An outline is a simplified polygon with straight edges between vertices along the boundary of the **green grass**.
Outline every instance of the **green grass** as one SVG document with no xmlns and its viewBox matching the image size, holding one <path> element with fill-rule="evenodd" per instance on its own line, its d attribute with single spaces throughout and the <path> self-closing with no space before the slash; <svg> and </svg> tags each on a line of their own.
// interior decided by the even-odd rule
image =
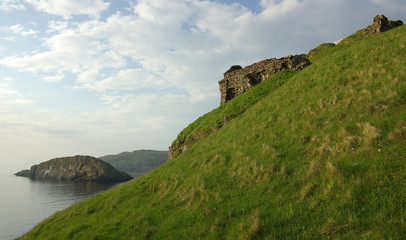
<svg viewBox="0 0 406 240">
<path fill-rule="evenodd" d="M 201 117 L 187 127 L 180 133 L 178 135 L 176 140 L 174 140 L 171 146 L 171 150 L 175 152 L 174 156 L 178 155 L 183 151 L 189 148 L 199 141 L 206 137 L 212 133 L 217 131 L 235 118 L 241 115 L 256 103 L 269 94 L 285 84 L 296 72 L 292 71 L 286 71 L 271 78 L 254 87 L 249 91 L 244 94 L 239 96 L 237 101 L 232 101 L 227 104 L 224 104 Z"/>
<path fill-rule="evenodd" d="M 285 73 L 263 83 L 199 119 L 181 133 L 178 140 L 199 132 L 204 132 L 203 137 L 195 140 L 182 154 L 142 177 L 74 205 L 63 211 L 54 214 L 25 235 L 20 239 L 382 239 L 403 239 L 406 233 L 406 66 L 406 27 L 400 27 L 376 36 L 352 37 L 341 44 L 315 51 L 312 57 L 312 65 L 297 73 Z M 256 90 L 264 94 L 254 100 Z M 231 114 L 226 123 L 222 120 Z"/>
</svg>

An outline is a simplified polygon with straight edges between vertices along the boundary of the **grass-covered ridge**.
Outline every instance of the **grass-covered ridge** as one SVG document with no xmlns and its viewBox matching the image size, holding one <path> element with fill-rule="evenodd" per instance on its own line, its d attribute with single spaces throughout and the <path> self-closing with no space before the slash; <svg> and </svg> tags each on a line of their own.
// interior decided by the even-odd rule
<svg viewBox="0 0 406 240">
<path fill-rule="evenodd" d="M 286 73 L 287 80 L 280 79 L 282 84 L 245 109 L 243 113 L 232 119 L 225 125 L 198 141 L 179 156 L 140 178 L 84 201 L 55 214 L 34 228 L 20 239 L 299 239 L 400 239 L 406 235 L 406 33 L 406 27 L 401 27 L 375 36 L 368 36 L 317 51 L 312 58 L 312 65 L 293 75 Z M 224 109 L 228 106 L 239 105 L 242 98 L 238 97 L 220 107 Z M 211 120 L 204 117 L 199 120 L 203 124 Z"/>
</svg>

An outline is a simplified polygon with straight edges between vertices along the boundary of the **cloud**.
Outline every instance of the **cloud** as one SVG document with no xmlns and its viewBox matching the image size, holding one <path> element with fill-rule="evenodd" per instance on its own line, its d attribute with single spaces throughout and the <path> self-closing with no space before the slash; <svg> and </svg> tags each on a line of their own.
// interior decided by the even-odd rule
<svg viewBox="0 0 406 240">
<path fill-rule="evenodd" d="M 17 0 L 2 0 L 0 3 L 0 11 L 6 11 L 21 10 L 25 10 L 25 6 L 22 4 Z"/>
<path fill-rule="evenodd" d="M 237 4 L 227 5 L 208 1 L 186 0 L 171 1 L 157 0 L 139 0 L 133 4 L 132 13 L 126 14 L 118 12 L 110 16 L 104 21 L 97 19 L 77 23 L 66 21 L 49 21 L 48 32 L 52 36 L 45 39 L 44 45 L 48 50 L 17 56 L 10 56 L 0 60 L 0 64 L 26 71 L 51 75 L 42 79 L 46 81 L 57 81 L 70 74 L 74 75 L 76 79 L 75 88 L 80 88 L 98 91 L 119 90 L 131 90 L 141 88 L 168 85 L 181 89 L 197 99 L 216 96 L 212 92 L 217 88 L 215 80 L 220 80 L 222 73 L 232 64 L 249 64 L 264 58 L 281 57 L 290 54 L 303 53 L 323 42 L 331 42 L 341 38 L 358 29 L 355 25 L 360 19 L 372 19 L 374 9 L 366 1 L 298 0 L 261 0 L 262 12 L 254 13 L 248 9 Z M 67 11 L 58 13 L 63 16 L 70 16 L 81 11 L 90 11 L 95 16 L 108 7 L 108 3 L 101 1 L 60 1 L 26 0 L 40 9 L 46 9 L 50 12 Z M 22 32 L 22 25 L 15 25 L 14 32 Z M 355 9 L 364 8 L 362 15 Z M 354 26 L 350 31 L 348 26 Z"/>
<path fill-rule="evenodd" d="M 0 82 L 0 113 L 3 115 L 0 119 L 0 124 L 6 122 L 9 124 L 14 124 L 15 116 L 14 112 L 18 109 L 24 108 L 28 105 L 34 104 L 35 102 L 29 99 L 23 98 L 21 93 L 17 90 L 13 89 L 10 84 L 14 80 L 10 78 L 6 78 Z"/>
<path fill-rule="evenodd" d="M 61 16 L 66 19 L 70 19 L 74 15 L 87 15 L 98 18 L 101 12 L 109 8 L 110 4 L 105 2 L 102 0 L 26 0 L 24 1 L 34 6 L 38 10 L 50 14 Z"/>
<path fill-rule="evenodd" d="M 395 17 L 404 17 L 404 11 L 406 11 L 406 6 L 404 1 L 402 0 L 369 0 L 373 3 L 377 4 L 381 10 L 382 11 L 381 13 L 387 14 L 391 14 L 398 15 Z"/>
<path fill-rule="evenodd" d="M 10 56 L 0 60 L 0 64 L 13 68 L 35 73 L 46 73 L 52 76 L 42 78 L 47 81 L 52 81 L 61 80 L 65 72 L 77 75 L 78 82 L 93 82 L 97 76 L 98 71 L 104 68 L 118 68 L 122 67 L 126 64 L 123 59 L 113 51 L 107 48 L 107 46 L 97 39 L 83 32 L 79 29 L 66 29 L 47 39 L 44 45 L 48 47 L 48 51 L 34 53 L 22 56 Z M 88 74 L 94 71 L 96 74 L 90 75 Z"/>
<path fill-rule="evenodd" d="M 217 45 L 213 36 L 193 32 L 188 29 L 183 29 L 179 26 L 188 21 L 196 11 L 200 11 L 200 15 L 204 15 L 208 10 L 202 11 L 198 3 L 191 9 L 186 3 L 169 4 L 169 8 L 174 12 L 167 12 L 168 7 L 158 1 L 141 1 L 134 8 L 135 15 L 125 16 L 118 14 L 112 16 L 105 22 L 95 20 L 85 22 L 69 27 L 63 23 L 50 22 L 50 27 L 56 34 L 46 40 L 47 51 L 30 54 L 23 56 L 12 56 L 1 59 L 0 63 L 9 67 L 36 73 L 48 73 L 52 76 L 44 79 L 48 81 L 61 79 L 54 76 L 53 72 L 58 71 L 60 77 L 64 73 L 74 73 L 78 87 L 86 88 L 99 91 L 121 89 L 131 89 L 167 85 L 186 89 L 193 96 L 203 94 L 202 89 L 207 89 L 205 82 L 215 77 L 208 76 L 208 67 L 217 65 L 220 60 L 213 59 L 212 52 L 221 52 L 222 46 L 212 46 Z M 156 21 L 155 19 L 161 16 L 169 21 Z M 183 10 L 189 8 L 189 15 L 183 15 Z M 214 90 L 218 87 L 215 82 L 210 88 Z M 216 5 L 204 7 L 214 10 Z M 202 55 L 201 59 L 197 59 L 196 50 L 198 55 Z M 141 9 L 146 10 L 141 15 Z M 131 65 L 137 65 L 136 69 Z M 109 73 L 103 73 L 107 69 Z M 103 78 L 103 74 L 108 76 Z"/>
<path fill-rule="evenodd" d="M 74 89 L 86 89 L 94 91 L 132 90 L 147 88 L 171 87 L 189 95 L 189 101 L 210 101 L 217 96 L 217 82 L 228 67 L 234 64 L 247 65 L 265 58 L 280 57 L 290 54 L 304 53 L 321 43 L 336 41 L 365 25 L 354 26 L 362 18 L 367 23 L 373 14 L 372 5 L 364 1 L 300 0 L 261 0 L 262 12 L 254 13 L 250 10 L 237 4 L 227 5 L 208 1 L 186 0 L 171 1 L 159 0 L 139 0 L 132 5 L 132 12 L 125 14 L 118 12 L 103 20 L 95 19 L 82 22 L 58 21 L 50 21 L 48 27 L 49 38 L 45 38 L 44 46 L 47 50 L 19 56 L 15 55 L 0 59 L 0 64 L 28 72 L 40 73 L 45 81 L 60 81 L 70 74 L 75 77 Z M 61 1 L 62 6 L 69 4 L 68 8 L 56 8 L 70 13 L 58 13 L 66 17 L 79 12 L 73 9 L 92 10 L 95 16 L 109 4 L 98 0 L 90 9 L 88 1 Z M 51 12 L 56 11 L 53 7 L 56 1 L 28 0 L 32 4 Z M 357 11 L 364 8 L 362 15 Z"/>
<path fill-rule="evenodd" d="M 24 26 L 21 25 L 21 24 L 17 24 L 9 27 L 3 27 L 3 31 L 19 35 L 24 36 L 30 36 L 35 35 L 39 32 L 38 31 L 31 29 L 25 30 Z"/>
<path fill-rule="evenodd" d="M 15 90 L 10 89 L 9 83 L 8 82 L 12 81 L 11 79 L 7 79 L 3 81 L 0 81 L 0 97 L 2 98 L 15 95 L 19 95 L 19 92 Z"/>
<path fill-rule="evenodd" d="M 131 90 L 143 88 L 157 88 L 164 87 L 169 84 L 161 79 L 156 77 L 153 73 L 148 72 L 141 68 L 134 69 L 124 69 L 119 71 L 115 74 L 99 81 L 95 82 L 93 86 L 88 85 L 89 88 L 94 89 L 101 91 L 106 90 Z"/>
<path fill-rule="evenodd" d="M 48 31 L 47 31 L 48 33 L 61 32 L 66 29 L 68 28 L 68 22 L 66 21 L 56 21 L 52 20 L 50 21 L 49 22 Z"/>
<path fill-rule="evenodd" d="M 281 15 L 287 14 L 296 8 L 297 8 L 301 1 L 295 0 L 261 0 L 261 4 L 260 4 L 263 9 L 263 10 L 260 15 L 266 15 L 267 17 L 276 18 Z"/>
<path fill-rule="evenodd" d="M 168 120 L 166 117 L 162 116 L 158 117 L 155 117 L 147 119 L 145 119 L 142 123 L 142 125 L 144 125 L 149 129 L 156 131 L 157 130 L 165 129 L 168 122 Z"/>
<path fill-rule="evenodd" d="M 65 77 L 63 73 L 58 72 L 54 75 L 47 75 L 43 77 L 42 78 L 43 81 L 48 82 L 57 82 L 61 81 Z"/>
</svg>

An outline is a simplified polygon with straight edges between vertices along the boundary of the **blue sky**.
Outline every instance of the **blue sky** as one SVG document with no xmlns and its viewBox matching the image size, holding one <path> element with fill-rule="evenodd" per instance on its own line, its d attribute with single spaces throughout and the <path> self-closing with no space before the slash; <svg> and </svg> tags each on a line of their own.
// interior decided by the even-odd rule
<svg viewBox="0 0 406 240">
<path fill-rule="evenodd" d="M 338 40 L 370 24 L 374 15 L 383 13 L 391 19 L 405 19 L 406 7 L 402 0 L 271 0 L 245 1 L 221 0 L 213 1 L 191 0 L 114 0 L 0 0 L 0 167 L 14 171 L 56 157 L 83 154 L 97 156 L 141 149 L 166 150 L 179 132 L 198 117 L 218 106 L 220 99 L 217 83 L 229 66 L 236 64 L 244 66 L 263 59 L 307 52 L 321 43 Z"/>
</svg>

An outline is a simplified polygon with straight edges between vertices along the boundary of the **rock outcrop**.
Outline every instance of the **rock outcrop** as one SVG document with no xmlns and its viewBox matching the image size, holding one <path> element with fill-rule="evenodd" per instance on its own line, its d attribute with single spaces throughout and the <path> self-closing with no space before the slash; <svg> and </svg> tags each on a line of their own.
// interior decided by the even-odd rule
<svg viewBox="0 0 406 240">
<path fill-rule="evenodd" d="M 117 170 L 108 163 L 96 158 L 89 156 L 76 156 L 70 157 L 57 158 L 41 163 L 38 165 L 33 165 L 30 170 L 22 170 L 14 175 L 19 176 L 28 177 L 34 179 L 66 180 L 71 181 L 84 181 L 107 182 L 119 182 L 131 180 L 133 178 L 126 173 Z"/>
<path fill-rule="evenodd" d="M 311 64 L 309 60 L 303 53 L 302 55 L 298 55 L 290 56 L 278 59 L 275 58 L 263 60 L 259 62 L 243 68 L 237 65 L 232 66 L 229 70 L 224 73 L 224 79 L 219 82 L 219 86 L 221 94 L 221 104 L 222 104 L 245 92 L 254 86 L 278 73 L 282 72 L 286 70 L 298 71 Z"/>
<path fill-rule="evenodd" d="M 388 19 L 386 16 L 382 15 L 378 15 L 374 17 L 373 22 L 372 24 L 362 30 L 364 33 L 369 34 L 378 34 L 392 29 L 403 25 L 403 22 L 400 20 L 395 21 L 389 20 Z"/>
</svg>

